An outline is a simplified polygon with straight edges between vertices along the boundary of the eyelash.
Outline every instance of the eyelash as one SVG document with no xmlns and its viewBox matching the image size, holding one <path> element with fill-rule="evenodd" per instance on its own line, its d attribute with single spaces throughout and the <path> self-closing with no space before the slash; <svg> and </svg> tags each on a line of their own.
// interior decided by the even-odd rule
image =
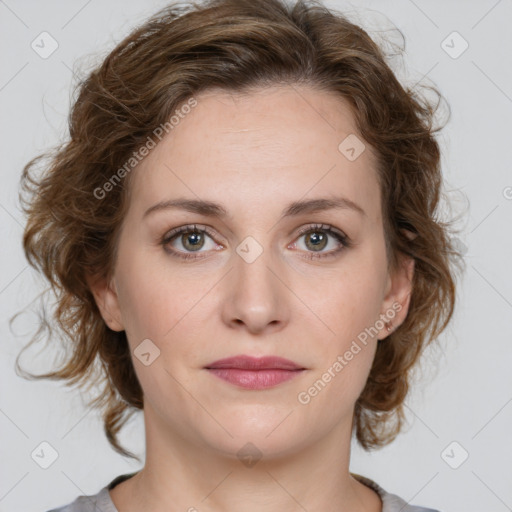
<svg viewBox="0 0 512 512">
<path fill-rule="evenodd" d="M 325 253 L 308 252 L 309 256 L 303 256 L 307 259 L 313 260 L 334 257 L 343 249 L 350 248 L 352 244 L 347 236 L 333 228 L 332 226 L 324 224 L 314 224 L 300 229 L 296 239 L 308 233 L 321 232 L 326 233 L 334 238 L 340 243 L 342 247 Z M 172 230 L 165 235 L 160 242 L 162 246 L 166 246 L 175 238 L 179 235 L 185 233 L 205 233 L 213 239 L 215 235 L 207 226 L 198 226 L 195 224 L 180 227 Z M 185 253 L 171 249 L 165 249 L 171 256 L 180 258 L 186 260 L 202 259 L 205 256 L 199 256 L 193 253 Z"/>
</svg>

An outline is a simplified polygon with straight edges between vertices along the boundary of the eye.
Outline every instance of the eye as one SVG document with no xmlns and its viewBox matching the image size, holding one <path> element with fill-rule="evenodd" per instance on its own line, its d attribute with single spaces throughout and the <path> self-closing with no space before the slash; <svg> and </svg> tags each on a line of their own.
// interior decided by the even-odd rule
<svg viewBox="0 0 512 512">
<path fill-rule="evenodd" d="M 200 254 L 209 250 L 221 250 L 223 246 L 213 241 L 214 233 L 206 226 L 199 227 L 195 224 L 176 228 L 167 233 L 163 238 L 161 242 L 167 252 L 173 256 L 188 260 L 202 258 Z M 341 232 L 328 225 L 320 225 L 316 224 L 302 228 L 299 232 L 298 239 L 305 237 L 304 249 L 300 250 L 306 253 L 305 258 L 310 259 L 328 258 L 336 255 L 342 250 L 351 246 L 349 238 Z M 329 238 L 335 239 L 334 248 L 329 251 L 323 251 L 329 244 Z M 299 245 L 296 241 L 287 247 L 294 249 Z M 211 240 L 210 246 L 208 248 L 207 239 Z"/>
<path fill-rule="evenodd" d="M 347 236 L 332 227 L 328 225 L 317 225 L 303 227 L 299 232 L 299 239 L 304 236 L 304 245 L 307 255 L 303 256 L 309 259 L 329 258 L 335 256 L 342 250 L 351 246 L 350 242 Z M 329 244 L 329 238 L 334 238 L 334 249 L 328 251 L 322 252 Z M 298 245 L 295 241 L 290 247 L 295 247 Z"/>
<path fill-rule="evenodd" d="M 192 253 L 205 252 L 200 250 L 206 246 L 206 249 L 217 250 L 223 246 L 214 243 L 209 246 L 206 244 L 205 239 L 208 238 L 213 241 L 213 233 L 205 226 L 198 228 L 195 224 L 192 226 L 182 226 L 171 231 L 165 235 L 161 242 L 162 244 L 171 255 L 186 259 L 195 259 L 203 256 L 197 256 Z M 174 242 L 174 248 L 171 242 Z M 167 249 L 170 244 L 171 248 Z"/>
</svg>

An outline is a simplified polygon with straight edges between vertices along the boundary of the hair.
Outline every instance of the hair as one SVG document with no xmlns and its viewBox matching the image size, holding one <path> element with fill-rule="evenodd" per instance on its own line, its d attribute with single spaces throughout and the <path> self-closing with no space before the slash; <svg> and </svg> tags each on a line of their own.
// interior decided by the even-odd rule
<svg viewBox="0 0 512 512">
<path fill-rule="evenodd" d="M 387 55 L 362 28 L 315 0 L 287 4 L 282 0 L 210 0 L 202 3 L 176 2 L 160 10 L 124 38 L 74 89 L 75 97 L 69 116 L 69 139 L 28 162 L 22 171 L 20 198 L 27 221 L 23 237 L 23 249 L 30 264 L 50 283 L 44 293 L 54 293 L 57 307 L 49 314 L 43 304 L 38 331 L 24 350 L 47 332 L 49 341 L 56 326 L 65 354 L 59 369 L 39 375 L 25 373 L 16 358 L 16 369 L 26 378 L 65 380 L 67 385 L 100 385 L 100 391 L 88 405 L 101 409 L 105 433 L 113 449 L 125 456 L 140 459 L 120 445 L 117 435 L 132 414 L 143 408 L 143 392 L 134 370 L 125 331 L 113 331 L 105 324 L 85 277 L 92 275 L 109 280 L 113 273 L 121 224 L 129 204 L 131 174 L 126 166 L 158 132 L 190 97 L 212 88 L 240 94 L 278 85 L 304 85 L 335 94 L 346 101 L 353 113 L 359 136 L 375 150 L 389 266 L 397 266 L 399 254 L 413 258 L 415 267 L 408 313 L 403 323 L 378 345 L 367 383 L 355 405 L 352 431 L 365 451 L 383 446 L 395 439 L 404 421 L 404 401 L 411 383 L 411 371 L 425 348 L 447 327 L 455 306 L 455 267 L 460 256 L 450 235 L 450 224 L 439 217 L 442 181 L 440 166 L 440 149 L 434 135 L 444 126 L 434 127 L 434 118 L 442 97 L 435 87 L 423 86 L 436 94 L 437 103 L 420 94 L 418 83 L 411 88 L 401 85 L 387 61 Z M 33 175 L 39 161 L 43 161 L 41 176 Z"/>
</svg>

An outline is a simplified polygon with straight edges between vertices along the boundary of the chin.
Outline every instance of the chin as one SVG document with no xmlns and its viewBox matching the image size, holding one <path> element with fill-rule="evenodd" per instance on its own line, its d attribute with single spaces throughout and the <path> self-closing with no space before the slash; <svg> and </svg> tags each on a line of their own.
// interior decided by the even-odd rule
<svg viewBox="0 0 512 512">
<path fill-rule="evenodd" d="M 278 410 L 271 414 L 262 415 L 256 413 L 253 408 L 253 416 L 248 409 L 235 415 L 234 414 L 228 419 L 222 420 L 220 416 L 216 418 L 228 432 L 221 428 L 209 432 L 205 440 L 207 444 L 227 457 L 240 459 L 241 457 L 273 459 L 290 454 L 305 444 L 312 436 L 304 427 L 296 424 L 297 418 L 293 418 L 295 413 L 290 414 L 291 408 L 285 412 Z"/>
<path fill-rule="evenodd" d="M 288 435 L 278 436 L 254 435 L 247 431 L 247 435 L 235 436 L 231 438 L 213 441 L 211 446 L 216 451 L 227 458 L 238 461 L 250 468 L 258 461 L 264 462 L 285 457 L 297 451 L 303 440 L 297 440 L 292 436 Z"/>
</svg>

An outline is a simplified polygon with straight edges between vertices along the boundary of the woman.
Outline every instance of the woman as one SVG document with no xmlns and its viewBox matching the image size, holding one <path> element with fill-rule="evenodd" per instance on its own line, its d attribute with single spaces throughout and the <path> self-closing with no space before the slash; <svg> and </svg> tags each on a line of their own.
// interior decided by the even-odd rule
<svg viewBox="0 0 512 512">
<path fill-rule="evenodd" d="M 411 90 L 404 90 L 386 63 L 383 53 L 363 29 L 318 3 L 285 4 L 277 0 L 215 0 L 199 5 L 170 4 L 123 40 L 81 85 L 70 116 L 70 139 L 54 156 L 40 180 L 30 174 L 37 159 L 26 165 L 22 178 L 28 219 L 23 241 L 28 261 L 43 272 L 58 293 L 57 325 L 68 337 L 73 356 L 59 370 L 38 376 L 91 384 L 95 360 L 101 365 L 104 390 L 91 405 L 102 408 L 107 438 L 120 454 L 135 457 L 120 445 L 116 436 L 130 414 L 143 409 L 146 435 L 146 461 L 139 472 L 118 476 L 97 493 L 53 510 L 62 512 L 195 510 L 216 511 L 335 510 L 341 512 L 416 512 L 433 510 L 408 504 L 370 479 L 349 472 L 351 434 L 367 450 L 389 444 L 401 430 L 410 372 L 426 347 L 447 327 L 455 305 L 454 265 L 457 254 L 450 245 L 448 226 L 436 218 L 441 187 L 440 154 L 432 124 L 435 108 Z"/>
</svg>

